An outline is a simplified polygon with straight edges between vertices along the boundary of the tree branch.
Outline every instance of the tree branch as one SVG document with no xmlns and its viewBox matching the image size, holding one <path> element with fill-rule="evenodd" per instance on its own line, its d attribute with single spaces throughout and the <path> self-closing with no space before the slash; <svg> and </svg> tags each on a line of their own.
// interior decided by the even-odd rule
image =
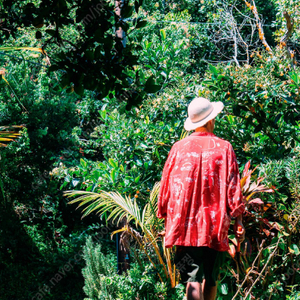
<svg viewBox="0 0 300 300">
<path fill-rule="evenodd" d="M 290 50 L 287 44 L 288 41 L 292 34 L 294 27 L 294 22 L 290 15 L 289 15 L 287 11 L 284 11 L 283 14 L 286 20 L 286 23 L 287 29 L 284 35 L 281 39 L 280 42 L 280 46 L 281 48 L 285 46 L 286 48 L 288 58 L 291 59 L 291 67 L 294 68 L 296 63 L 294 52 Z"/>
<path fill-rule="evenodd" d="M 293 31 L 294 23 L 292 19 L 286 10 L 285 12 L 284 10 L 283 15 L 285 17 L 286 21 L 287 25 L 286 23 L 287 29 L 283 37 L 281 38 L 280 42 L 283 43 L 283 42 L 286 43 L 290 37 Z"/>
<path fill-rule="evenodd" d="M 237 297 L 246 281 L 248 280 L 248 278 L 254 269 L 255 268 L 255 264 L 257 260 L 260 256 L 260 255 L 264 248 L 263 249 L 263 245 L 265 241 L 264 239 L 260 245 L 260 249 L 259 252 L 256 257 L 252 264 L 252 265 L 251 269 L 250 269 L 245 277 L 244 281 L 242 283 L 234 296 L 231 300 L 233 300 Z"/>
<path fill-rule="evenodd" d="M 249 297 L 248 296 L 252 290 L 253 288 L 260 278 L 268 265 L 271 259 L 272 259 L 276 252 L 278 248 L 279 244 L 280 240 L 281 242 L 281 237 L 280 239 L 279 237 L 274 250 L 269 257 L 262 270 L 252 285 L 243 299 L 244 300 L 245 300 Z"/>
<path fill-rule="evenodd" d="M 258 13 L 255 2 L 256 1 L 252 0 L 252 4 L 253 4 L 251 7 L 250 3 L 245 0 L 246 5 L 251 9 L 254 15 L 256 20 L 256 24 L 259 32 L 259 37 L 261 40 L 267 51 L 271 54 L 272 54 L 272 52 L 271 48 L 268 44 L 265 37 L 263 27 L 260 19 Z"/>
</svg>

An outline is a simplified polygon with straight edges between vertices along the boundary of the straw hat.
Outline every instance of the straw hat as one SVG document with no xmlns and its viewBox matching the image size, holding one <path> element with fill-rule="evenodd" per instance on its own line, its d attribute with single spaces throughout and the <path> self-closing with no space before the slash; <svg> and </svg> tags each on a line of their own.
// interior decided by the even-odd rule
<svg viewBox="0 0 300 300">
<path fill-rule="evenodd" d="M 188 107 L 188 117 L 185 122 L 184 127 L 187 131 L 190 131 L 195 129 L 204 125 L 209 121 L 213 119 L 221 112 L 225 105 L 221 102 L 210 102 L 208 99 L 200 97 L 192 100 Z"/>
</svg>

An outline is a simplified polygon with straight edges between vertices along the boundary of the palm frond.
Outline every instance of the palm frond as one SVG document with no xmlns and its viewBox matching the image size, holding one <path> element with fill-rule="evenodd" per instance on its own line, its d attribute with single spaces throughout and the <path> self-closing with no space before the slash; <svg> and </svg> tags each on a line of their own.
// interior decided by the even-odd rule
<svg viewBox="0 0 300 300">
<path fill-rule="evenodd" d="M 135 199 L 125 196 L 123 197 L 119 192 L 109 192 L 101 191 L 98 193 L 83 191 L 67 191 L 63 194 L 68 197 L 77 197 L 69 202 L 69 204 L 79 203 L 77 208 L 83 207 L 83 218 L 93 212 L 100 214 L 104 214 L 105 212 L 109 212 L 108 220 L 111 219 L 119 223 L 123 220 L 126 219 L 127 224 L 120 229 L 112 233 L 125 232 L 136 240 L 139 246 L 143 251 L 156 270 L 157 268 L 156 263 L 162 266 L 162 269 L 166 277 L 170 279 L 171 285 L 173 288 L 175 285 L 175 269 L 171 262 L 171 252 L 172 250 L 164 248 L 163 252 L 161 251 L 160 240 L 157 234 L 159 229 L 163 226 L 163 220 L 157 218 L 156 214 L 158 209 L 157 202 L 160 186 L 159 182 L 154 185 L 154 186 L 151 192 L 149 202 L 147 203 L 142 211 L 139 207 Z M 135 226 L 141 228 L 143 235 L 139 234 L 138 231 L 129 226 L 130 221 L 134 221 Z M 148 247 L 152 247 L 156 255 L 154 260 L 151 258 L 148 252 Z M 162 283 L 163 281 L 159 270 L 157 271 Z"/>
<path fill-rule="evenodd" d="M 150 200 L 146 205 L 144 211 L 144 223 L 148 225 L 153 225 L 156 223 L 160 223 L 160 224 L 164 221 L 157 218 L 156 215 L 158 208 L 157 200 L 159 192 L 160 186 L 160 182 L 156 182 L 150 194 Z"/>
<path fill-rule="evenodd" d="M 151 193 L 150 194 L 150 202 L 154 208 L 155 205 L 157 208 L 157 198 L 159 193 L 160 187 L 160 182 L 156 182 L 152 189 Z"/>
<path fill-rule="evenodd" d="M 1 126 L 0 129 L 0 147 L 6 147 L 8 143 L 13 141 L 20 137 L 21 135 L 20 133 L 16 131 L 12 131 L 11 129 L 19 130 L 25 126 L 21 126 L 13 125 L 11 126 Z"/>
<path fill-rule="evenodd" d="M 170 278 L 171 286 L 175 286 L 176 284 L 176 272 L 175 263 L 173 267 L 171 261 L 172 248 L 165 248 L 164 246 L 164 255 L 166 259 L 167 264 L 168 272 Z"/>
<path fill-rule="evenodd" d="M 13 47 L 0 47 L 0 51 L 6 51 L 23 50 L 27 50 L 37 52 L 43 53 L 45 52 L 42 48 L 30 47 L 17 47 L 11 46 Z"/>
<path fill-rule="evenodd" d="M 181 134 L 180 139 L 181 140 L 187 137 L 187 135 L 188 137 L 190 133 L 187 131 L 183 129 Z"/>
<path fill-rule="evenodd" d="M 73 197 L 80 196 L 75 199 L 69 202 L 69 204 L 79 203 L 78 208 L 87 205 L 83 210 L 83 218 L 93 212 L 95 212 L 98 214 L 103 214 L 106 212 L 110 212 L 107 220 L 111 219 L 119 223 L 125 216 L 128 222 L 134 220 L 138 226 L 143 227 L 142 220 L 142 216 L 141 211 L 137 204 L 135 199 L 133 200 L 127 196 L 123 197 L 119 193 L 115 192 L 108 192 L 102 191 L 98 193 L 83 191 L 66 191 L 64 194 L 68 197 Z"/>
</svg>

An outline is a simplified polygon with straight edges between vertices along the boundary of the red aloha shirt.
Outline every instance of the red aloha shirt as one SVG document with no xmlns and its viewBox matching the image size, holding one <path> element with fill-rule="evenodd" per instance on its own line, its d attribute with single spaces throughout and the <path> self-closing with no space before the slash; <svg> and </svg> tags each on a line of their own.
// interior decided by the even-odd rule
<svg viewBox="0 0 300 300">
<path fill-rule="evenodd" d="M 174 245 L 189 246 L 207 246 L 218 251 L 225 251 L 229 249 L 228 240 L 228 231 L 232 217 L 240 215 L 245 209 L 242 199 L 238 165 L 234 151 L 230 143 L 207 132 L 195 132 L 182 140 L 174 143 L 164 167 L 158 201 L 158 208 L 157 217 L 166 219 L 165 247 L 170 247 Z"/>
</svg>

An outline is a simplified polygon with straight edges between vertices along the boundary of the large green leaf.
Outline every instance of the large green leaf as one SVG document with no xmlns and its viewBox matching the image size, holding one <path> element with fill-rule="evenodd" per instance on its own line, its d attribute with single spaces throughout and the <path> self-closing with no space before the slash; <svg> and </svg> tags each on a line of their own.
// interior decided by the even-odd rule
<svg viewBox="0 0 300 300">
<path fill-rule="evenodd" d="M 148 78 L 145 84 L 144 91 L 147 93 L 155 93 L 161 89 L 161 86 L 156 84 L 155 79 L 154 81 L 154 76 L 152 76 Z"/>
</svg>

